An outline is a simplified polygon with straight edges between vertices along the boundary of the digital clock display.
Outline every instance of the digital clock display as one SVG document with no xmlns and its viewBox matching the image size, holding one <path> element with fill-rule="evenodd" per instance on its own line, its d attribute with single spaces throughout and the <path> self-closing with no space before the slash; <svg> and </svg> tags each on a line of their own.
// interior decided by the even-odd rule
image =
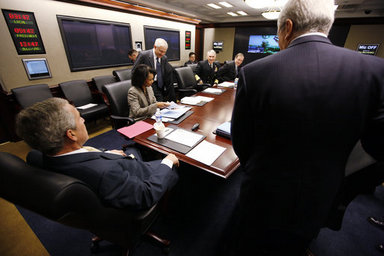
<svg viewBox="0 0 384 256">
<path fill-rule="evenodd" d="M 34 54 L 45 54 L 45 50 L 34 15 L 32 12 L 28 12 L 2 9 L 3 14 L 7 23 L 9 30 L 15 45 L 17 51 L 19 55 Z"/>
</svg>

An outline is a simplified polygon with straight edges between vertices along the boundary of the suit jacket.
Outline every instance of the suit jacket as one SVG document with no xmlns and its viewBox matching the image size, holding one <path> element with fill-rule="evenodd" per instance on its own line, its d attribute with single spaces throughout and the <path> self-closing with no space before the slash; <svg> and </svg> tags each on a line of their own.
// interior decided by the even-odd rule
<svg viewBox="0 0 384 256">
<path fill-rule="evenodd" d="M 158 102 L 169 101 L 175 101 L 176 99 L 175 93 L 173 85 L 173 73 L 174 69 L 168 62 L 168 58 L 164 55 L 160 60 L 163 80 L 163 88 L 159 88 L 156 80 L 152 85 L 153 90 L 156 98 Z M 151 50 L 141 51 L 139 54 L 133 66 L 132 71 L 140 64 L 144 64 L 149 66 L 155 70 L 156 70 L 156 66 L 154 62 L 154 56 L 153 49 L 149 49 Z"/>
<path fill-rule="evenodd" d="M 217 75 L 220 83 L 226 81 L 234 81 L 237 76 L 236 71 L 235 61 L 228 61 L 221 67 L 220 68 Z M 240 67 L 238 67 L 238 74 L 240 70 Z"/>
<path fill-rule="evenodd" d="M 129 89 L 127 98 L 130 109 L 129 117 L 133 118 L 136 120 L 140 120 L 145 119 L 152 116 L 154 114 L 155 114 L 157 108 L 156 99 L 154 95 L 152 87 L 147 87 L 148 100 L 142 89 L 133 86 Z"/>
<path fill-rule="evenodd" d="M 148 162 L 144 162 L 138 159 L 132 159 L 114 154 L 99 152 L 90 152 L 56 157 L 52 157 L 44 156 L 43 161 L 44 167 L 66 175 L 74 177 L 88 184 L 100 197 L 105 203 L 115 207 L 121 208 L 128 207 L 134 209 L 145 209 L 149 208 L 159 201 L 163 194 L 175 184 L 178 178 L 176 171 L 163 164 L 159 160 Z"/>
<path fill-rule="evenodd" d="M 203 82 L 203 83 L 213 85 L 217 79 L 217 73 L 220 67 L 220 65 L 216 62 L 213 63 L 213 68 L 211 68 L 208 62 L 208 60 L 203 60 L 205 61 L 199 61 L 199 62 L 196 68 L 196 73 L 200 78 Z"/>
<path fill-rule="evenodd" d="M 233 113 L 231 131 L 233 147 L 245 172 L 240 194 L 240 208 L 242 224 L 253 231 L 263 229 L 287 230 L 310 239 L 314 237 L 325 224 L 344 176 L 347 159 L 357 141 L 361 138 L 366 151 L 379 159 L 384 157 L 384 60 L 378 57 L 366 56 L 344 48 L 333 46 L 327 38 L 319 36 L 307 36 L 294 40 L 287 49 L 244 66 L 240 72 L 239 80 Z"/>
</svg>

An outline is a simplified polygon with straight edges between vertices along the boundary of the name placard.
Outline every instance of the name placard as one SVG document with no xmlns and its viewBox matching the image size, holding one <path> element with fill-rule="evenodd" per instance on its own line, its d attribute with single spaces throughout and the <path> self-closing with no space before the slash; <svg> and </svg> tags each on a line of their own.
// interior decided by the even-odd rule
<svg viewBox="0 0 384 256">
<path fill-rule="evenodd" d="M 2 9 L 3 14 L 4 16 L 17 51 L 19 55 L 34 54 L 45 54 L 45 50 L 34 15 L 34 13 L 21 11 L 9 10 Z"/>
</svg>

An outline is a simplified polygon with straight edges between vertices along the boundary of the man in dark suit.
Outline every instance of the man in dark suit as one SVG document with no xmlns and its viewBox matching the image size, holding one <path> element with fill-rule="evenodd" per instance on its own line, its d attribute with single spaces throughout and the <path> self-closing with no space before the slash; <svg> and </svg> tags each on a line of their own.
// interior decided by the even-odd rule
<svg viewBox="0 0 384 256">
<path fill-rule="evenodd" d="M 334 0 L 289 0 L 284 7 L 278 19 L 278 31 L 280 52 L 253 62 L 243 67 L 240 73 L 236 98 L 233 112 L 231 132 L 233 147 L 239 158 L 244 174 L 239 197 L 238 226 L 233 255 L 243 255 L 248 250 L 253 251 L 252 255 L 303 255 L 311 240 L 316 237 L 320 229 L 325 226 L 344 176 L 346 162 L 356 142 L 360 139 L 366 151 L 379 160 L 384 158 L 384 60 L 378 57 L 366 56 L 350 50 L 334 46 L 327 37 L 334 20 Z"/>
<path fill-rule="evenodd" d="M 195 77 L 198 83 L 201 84 L 207 84 L 211 85 L 218 84 L 217 73 L 220 67 L 220 66 L 216 61 L 215 63 L 216 57 L 216 52 L 213 50 L 211 50 L 207 52 L 207 59 L 203 61 L 198 62 L 195 73 Z"/>
<path fill-rule="evenodd" d="M 118 208 L 147 209 L 157 203 L 168 189 L 175 185 L 178 176 L 173 166 L 178 166 L 178 160 L 172 153 L 162 160 L 143 162 L 139 152 L 133 148 L 128 151 L 114 150 L 103 152 L 94 148 L 82 147 L 89 137 L 82 117 L 77 110 L 65 100 L 60 98 L 51 98 L 35 104 L 21 111 L 17 118 L 17 134 L 21 137 L 33 148 L 43 153 L 42 166 L 53 171 L 77 178 L 88 184 L 100 197 L 107 204 Z M 39 159 L 31 159 L 34 163 L 38 163 Z"/>
<path fill-rule="evenodd" d="M 226 81 L 234 81 L 237 77 L 244 59 L 244 55 L 241 53 L 237 53 L 233 61 L 229 61 L 227 62 L 221 67 L 220 68 L 217 75 L 220 83 Z"/>
<path fill-rule="evenodd" d="M 171 101 L 175 101 L 176 99 L 175 93 L 173 85 L 173 73 L 174 69 L 168 62 L 166 54 L 168 48 L 168 44 L 165 40 L 161 38 L 156 38 L 153 49 L 148 50 L 140 52 L 133 66 L 132 71 L 133 72 L 139 64 L 144 64 L 149 66 L 156 70 L 157 74 L 154 82 L 152 86 L 157 101 L 162 102 Z"/>
</svg>

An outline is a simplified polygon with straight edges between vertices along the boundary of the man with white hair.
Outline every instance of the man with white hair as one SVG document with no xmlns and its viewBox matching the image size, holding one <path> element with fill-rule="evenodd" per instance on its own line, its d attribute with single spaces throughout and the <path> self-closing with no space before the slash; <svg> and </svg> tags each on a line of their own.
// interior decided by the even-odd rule
<svg viewBox="0 0 384 256">
<path fill-rule="evenodd" d="M 289 0 L 284 7 L 278 20 L 278 31 L 280 52 L 253 62 L 243 67 L 240 72 L 237 93 L 233 112 L 231 132 L 233 147 L 239 158 L 244 174 L 239 197 L 236 240 L 232 255 L 246 255 L 246 251 L 252 251 L 252 255 L 304 255 L 311 240 L 316 237 L 320 229 L 327 224 L 343 179 L 348 157 L 359 138 L 368 153 L 380 160 L 384 158 L 384 59 L 372 56 L 366 56 L 350 50 L 332 45 L 327 36 L 334 20 L 334 0 Z"/>
<path fill-rule="evenodd" d="M 157 38 L 152 49 L 140 52 L 136 60 L 132 69 L 132 73 L 138 65 L 143 64 L 147 65 L 156 70 L 155 80 L 152 86 L 157 102 L 176 101 L 175 93 L 173 85 L 173 68 L 168 62 L 166 54 L 168 48 L 168 44 L 165 40 L 161 38 Z"/>
<path fill-rule="evenodd" d="M 206 84 L 211 86 L 218 83 L 217 75 L 218 69 L 219 71 L 220 66 L 216 61 L 215 63 L 216 57 L 216 52 L 213 50 L 209 50 L 207 53 L 207 59 L 199 62 L 196 68 L 196 76 L 195 74 L 196 79 L 199 84 Z"/>
</svg>

